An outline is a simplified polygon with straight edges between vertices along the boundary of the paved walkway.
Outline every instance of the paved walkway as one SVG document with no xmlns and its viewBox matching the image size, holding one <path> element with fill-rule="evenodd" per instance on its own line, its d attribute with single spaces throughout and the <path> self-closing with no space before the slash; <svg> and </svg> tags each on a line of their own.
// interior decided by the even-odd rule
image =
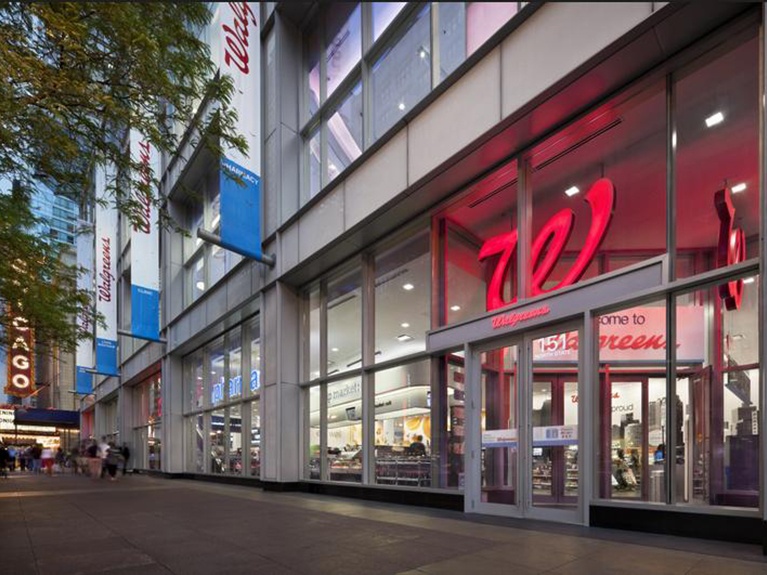
<svg viewBox="0 0 767 575">
<path fill-rule="evenodd" d="M 68 476 L 35 477 L 16 474 L 7 480 L 0 479 L 0 572 L 7 575 L 101 573 L 110 575 L 145 574 L 374 574 L 514 574 L 588 575 L 611 574 L 767 575 L 767 563 L 758 546 L 734 544 L 533 522 L 469 518 L 459 513 L 303 494 L 265 493 L 258 489 L 199 482 L 132 476 L 113 482 Z"/>
</svg>

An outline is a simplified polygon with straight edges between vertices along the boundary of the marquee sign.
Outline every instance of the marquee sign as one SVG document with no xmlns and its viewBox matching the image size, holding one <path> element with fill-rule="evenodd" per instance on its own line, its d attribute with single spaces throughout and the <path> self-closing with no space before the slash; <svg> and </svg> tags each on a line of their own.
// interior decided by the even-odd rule
<svg viewBox="0 0 767 575">
<path fill-rule="evenodd" d="M 26 397 L 34 393 L 35 371 L 34 338 L 33 330 L 29 325 L 28 320 L 21 315 L 20 311 L 8 305 L 8 314 L 11 318 L 8 330 L 8 338 L 9 342 L 7 364 L 7 380 L 4 392 L 8 395 L 19 397 Z"/>
</svg>

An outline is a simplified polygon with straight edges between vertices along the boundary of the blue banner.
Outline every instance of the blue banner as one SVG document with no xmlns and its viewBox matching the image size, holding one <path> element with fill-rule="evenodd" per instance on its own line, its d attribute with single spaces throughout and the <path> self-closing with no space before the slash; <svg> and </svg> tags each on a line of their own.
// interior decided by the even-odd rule
<svg viewBox="0 0 767 575">
<path fill-rule="evenodd" d="M 133 335 L 140 338 L 150 340 L 158 340 L 159 336 L 159 291 L 148 289 L 134 284 L 131 287 L 131 323 Z"/>
<path fill-rule="evenodd" d="M 92 379 L 93 377 L 92 373 L 85 370 L 90 369 L 94 369 L 80 366 L 77 366 L 76 381 L 76 393 L 79 394 L 86 395 L 92 393 L 93 389 Z"/>
<path fill-rule="evenodd" d="M 97 374 L 115 376 L 119 375 L 117 368 L 117 342 L 108 339 L 96 338 L 96 363 L 95 370 Z"/>
<path fill-rule="evenodd" d="M 260 190 L 261 179 L 256 174 L 227 158 L 222 158 L 220 177 L 221 233 L 222 246 L 234 252 L 253 258 L 258 258 L 262 257 L 261 242 Z"/>
</svg>

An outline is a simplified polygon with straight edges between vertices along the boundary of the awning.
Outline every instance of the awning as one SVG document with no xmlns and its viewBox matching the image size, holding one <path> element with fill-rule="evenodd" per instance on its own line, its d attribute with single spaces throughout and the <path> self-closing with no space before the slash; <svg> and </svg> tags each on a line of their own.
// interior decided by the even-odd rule
<svg viewBox="0 0 767 575">
<path fill-rule="evenodd" d="M 77 429 L 80 425 L 80 413 L 77 411 L 73 411 L 49 409 L 21 408 L 15 410 L 14 421 L 15 425 L 35 425 L 62 428 L 72 428 Z"/>
</svg>

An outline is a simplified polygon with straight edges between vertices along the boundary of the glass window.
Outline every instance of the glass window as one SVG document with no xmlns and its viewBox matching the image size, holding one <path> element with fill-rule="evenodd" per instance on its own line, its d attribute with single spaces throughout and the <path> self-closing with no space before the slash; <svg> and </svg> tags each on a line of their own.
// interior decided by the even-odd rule
<svg viewBox="0 0 767 575">
<path fill-rule="evenodd" d="M 483 44 L 508 21 L 517 13 L 517 2 L 468 2 L 466 6 L 466 53 L 467 57 Z"/>
<path fill-rule="evenodd" d="M 361 377 L 356 377 L 327 385 L 328 395 L 328 412 L 327 435 L 328 461 L 330 481 L 362 482 L 362 394 Z"/>
<path fill-rule="evenodd" d="M 219 474 L 225 473 L 226 467 L 226 448 L 227 444 L 226 429 L 226 411 L 222 409 L 211 412 L 211 419 L 210 442 L 210 473 Z"/>
<path fill-rule="evenodd" d="M 440 2 L 438 6 L 439 22 L 439 48 L 440 82 L 454 71 L 466 58 L 466 13 L 465 2 Z"/>
<path fill-rule="evenodd" d="M 441 231 L 441 240 L 444 246 L 444 283 L 441 287 L 444 308 L 440 312 L 440 325 L 450 324 L 472 317 L 514 301 L 516 294 L 516 278 L 517 162 L 511 161 L 465 191 L 457 202 L 448 208 L 443 215 Z M 486 243 L 493 249 L 482 250 Z"/>
<path fill-rule="evenodd" d="M 228 379 L 228 398 L 232 400 L 243 396 L 242 367 L 242 347 L 241 343 L 242 337 L 242 333 L 240 328 L 236 328 L 227 333 L 229 369 Z"/>
<path fill-rule="evenodd" d="M 187 275 L 189 288 L 189 292 L 191 296 L 191 301 L 194 301 L 200 297 L 204 292 L 206 288 L 205 279 L 205 266 L 203 254 L 201 253 L 196 259 L 191 262 L 187 268 Z"/>
<path fill-rule="evenodd" d="M 209 228 L 213 234 L 220 234 L 220 195 L 217 190 L 216 192 L 211 194 L 209 216 L 210 219 Z"/>
<path fill-rule="evenodd" d="M 251 420 L 250 459 L 250 469 L 249 474 L 254 477 L 260 477 L 260 460 L 261 424 L 259 406 L 259 401 L 257 400 L 246 404 L 246 409 L 250 409 L 251 415 Z"/>
<path fill-rule="evenodd" d="M 306 305 L 305 331 L 304 352 L 304 366 L 308 367 L 308 373 L 304 372 L 304 378 L 311 380 L 320 377 L 320 290 L 315 287 L 307 296 L 305 305 Z"/>
<path fill-rule="evenodd" d="M 201 473 L 205 472 L 204 461 L 204 415 L 201 413 L 190 418 L 191 446 L 190 454 L 191 458 L 190 465 L 190 469 L 196 472 Z"/>
<path fill-rule="evenodd" d="M 313 116 L 319 109 L 320 95 L 320 43 L 316 23 L 305 37 L 306 87 L 306 95 L 309 117 Z"/>
<path fill-rule="evenodd" d="M 759 213 L 759 59 L 758 38 L 754 39 L 710 61 L 699 63 L 682 73 L 675 85 L 676 117 L 676 172 L 677 216 L 675 224 L 678 255 L 694 254 L 693 266 L 677 267 L 678 275 L 685 276 L 724 266 L 758 255 Z M 728 236 L 735 240 L 735 245 L 719 254 L 719 246 L 726 247 Z M 724 239 L 719 238 L 724 230 Z M 727 206 L 728 196 L 731 206 Z"/>
<path fill-rule="evenodd" d="M 308 459 L 307 472 L 309 479 L 321 479 L 321 424 L 320 395 L 321 387 L 318 385 L 310 388 L 306 391 L 308 398 L 308 413 L 309 417 L 308 434 L 308 439 L 307 443 L 308 449 L 307 455 Z"/>
<path fill-rule="evenodd" d="M 243 456 L 242 435 L 242 414 L 240 405 L 235 405 L 228 408 L 229 431 L 228 444 L 228 473 L 235 475 L 242 475 Z"/>
<path fill-rule="evenodd" d="M 204 369 L 202 352 L 199 351 L 186 358 L 186 375 L 188 387 L 188 391 L 187 396 L 188 400 L 187 409 L 195 409 L 202 408 L 204 396 L 203 392 L 204 382 L 204 377 L 203 373 Z"/>
<path fill-rule="evenodd" d="M 372 124 L 374 141 L 380 137 L 393 126 L 429 92 L 431 87 L 431 60 L 428 56 L 430 43 L 430 8 L 427 4 L 418 14 L 404 34 L 395 44 L 388 48 L 373 66 L 371 76 L 371 88 L 373 113 Z"/>
<path fill-rule="evenodd" d="M 622 96 L 589 113 L 586 117 L 533 149 L 531 153 L 533 206 L 533 234 L 531 250 L 532 272 L 532 295 L 545 293 L 603 273 L 604 268 L 599 265 L 600 259 L 641 251 L 648 256 L 663 254 L 666 249 L 666 128 L 665 84 L 661 83 L 632 97 Z M 612 259 L 614 269 L 622 260 Z"/>
<path fill-rule="evenodd" d="M 331 375 L 361 367 L 361 334 L 362 330 L 361 315 L 361 274 L 358 268 L 328 282 L 327 310 L 327 374 Z"/>
<path fill-rule="evenodd" d="M 204 226 L 204 209 L 201 201 L 191 201 L 186 205 L 188 231 L 190 235 L 184 238 L 184 257 L 185 261 L 192 257 L 203 244 L 202 240 L 197 237 L 197 229 Z"/>
<path fill-rule="evenodd" d="M 162 465 L 161 462 L 161 446 L 162 448 L 161 431 L 162 427 L 160 422 L 147 426 L 147 445 L 148 467 L 151 470 L 160 470 Z"/>
<path fill-rule="evenodd" d="M 666 307 L 664 301 L 658 301 L 601 315 L 597 317 L 600 371 L 599 427 L 600 431 L 598 484 L 601 498 L 632 499 L 657 502 L 666 502 L 666 481 L 664 458 L 659 455 L 668 443 L 666 435 Z M 701 350 L 691 349 L 689 337 L 701 332 L 702 326 L 691 319 L 690 325 L 680 327 L 679 337 L 686 342 L 679 359 L 689 360 Z M 567 343 L 566 353 L 573 353 L 577 347 L 577 339 Z"/>
<path fill-rule="evenodd" d="M 225 274 L 227 270 L 226 259 L 227 250 L 216 245 L 211 245 L 209 264 L 209 277 L 210 285 L 213 285 L 221 279 Z"/>
<path fill-rule="evenodd" d="M 362 84 L 357 84 L 346 99 L 342 103 L 328 121 L 328 146 L 327 169 L 327 182 L 331 181 L 362 153 L 363 140 L 362 129 L 363 124 L 362 111 Z"/>
<path fill-rule="evenodd" d="M 677 340 L 676 344 L 677 370 L 676 431 L 667 438 L 666 464 L 675 468 L 677 501 L 691 504 L 759 508 L 760 381 L 759 376 L 759 276 L 751 276 L 700 290 L 676 299 Z M 733 290 L 741 294 L 738 304 L 727 304 Z"/>
<path fill-rule="evenodd" d="M 315 196 L 319 193 L 321 185 L 320 177 L 321 173 L 320 146 L 320 133 L 318 129 L 309 139 L 307 150 L 308 156 L 308 181 L 309 199 Z"/>
<path fill-rule="evenodd" d="M 261 387 L 261 358 L 260 335 L 260 325 L 257 318 L 250 325 L 250 336 L 251 340 L 250 347 L 250 362 L 249 393 L 252 395 L 259 395 Z"/>
<path fill-rule="evenodd" d="M 434 402 L 432 443 L 434 454 L 439 454 L 439 482 L 433 481 L 433 487 L 464 489 L 465 467 L 464 457 L 465 451 L 465 400 L 466 394 L 465 373 L 463 352 L 457 352 L 439 358 L 438 391 L 436 395 L 438 402 Z"/>
<path fill-rule="evenodd" d="M 224 353 L 224 340 L 223 337 L 210 344 L 208 349 L 209 357 L 209 379 L 210 385 L 209 389 L 211 405 L 217 405 L 225 400 L 225 379 L 224 362 L 225 358 Z"/>
<path fill-rule="evenodd" d="M 388 27 L 396 16 L 400 13 L 407 3 L 405 2 L 372 2 L 373 30 L 373 41 L 377 40 L 380 36 Z"/>
<path fill-rule="evenodd" d="M 429 360 L 417 363 L 388 369 L 375 374 L 375 483 L 390 485 L 431 486 L 431 455 L 432 451 L 430 393 L 431 385 Z"/>
<path fill-rule="evenodd" d="M 360 60 L 362 48 L 361 36 L 361 6 L 357 3 L 335 3 L 330 5 L 326 14 L 326 51 L 327 93 L 328 97 L 333 94 L 338 86 Z"/>
<path fill-rule="evenodd" d="M 159 373 L 148 382 L 149 402 L 149 422 L 158 422 L 162 417 L 162 382 Z"/>
<path fill-rule="evenodd" d="M 429 233 L 425 231 L 402 244 L 377 256 L 375 260 L 375 336 L 376 362 L 384 361 L 426 349 L 425 334 L 430 328 L 431 266 L 429 244 L 430 238 Z"/>
</svg>

